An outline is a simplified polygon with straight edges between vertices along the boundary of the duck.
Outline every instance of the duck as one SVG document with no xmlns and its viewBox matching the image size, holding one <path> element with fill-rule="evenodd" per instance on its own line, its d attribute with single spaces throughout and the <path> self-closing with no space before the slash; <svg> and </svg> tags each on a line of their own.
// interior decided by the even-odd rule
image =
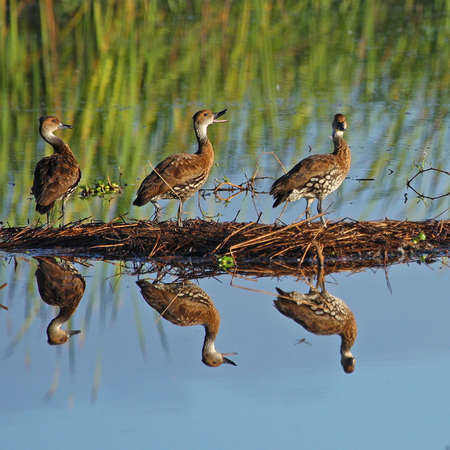
<svg viewBox="0 0 450 450">
<path fill-rule="evenodd" d="M 36 201 L 36 211 L 40 214 L 47 214 L 47 225 L 49 225 L 50 213 L 56 201 L 62 200 L 62 207 L 63 225 L 64 223 L 64 203 L 68 198 L 76 189 L 81 178 L 81 170 L 70 147 L 60 138 L 54 135 L 55 131 L 63 129 L 72 129 L 72 126 L 61 122 L 56 116 L 42 116 L 39 120 L 39 132 L 42 138 L 53 147 L 54 153 L 40 160 L 37 164 L 34 173 L 34 179 L 32 188 L 32 192 Z"/>
<path fill-rule="evenodd" d="M 236 366 L 236 364 L 225 356 L 234 355 L 237 353 L 221 353 L 216 350 L 215 343 L 220 327 L 220 315 L 212 300 L 199 286 L 188 280 L 181 283 L 162 283 L 158 282 L 152 283 L 146 280 L 137 280 L 136 283 L 141 290 L 141 293 L 146 302 L 154 309 L 165 319 L 178 326 L 187 326 L 202 325 L 205 330 L 205 334 L 202 352 L 202 362 L 209 367 L 218 367 L 224 363 Z"/>
<path fill-rule="evenodd" d="M 340 353 L 341 355 L 341 365 L 345 373 L 352 373 L 355 368 L 355 359 L 351 351 L 357 335 L 357 326 L 355 317 L 353 313 L 345 302 L 339 298 L 327 292 L 323 280 L 317 283 L 316 287 L 310 286 L 309 293 L 303 294 L 295 291 L 287 292 L 277 287 L 278 296 L 274 303 L 274 305 L 279 312 L 292 319 L 310 332 L 317 335 L 340 335 L 341 339 Z"/>
<path fill-rule="evenodd" d="M 336 114 L 332 123 L 333 132 L 332 137 L 334 145 L 334 151 L 329 154 L 320 154 L 312 155 L 302 160 L 287 173 L 276 180 L 272 185 L 269 192 L 274 198 L 273 209 L 284 202 L 290 202 L 305 198 L 307 202 L 306 213 L 306 219 L 309 220 L 310 216 L 310 207 L 313 201 L 317 199 L 318 203 L 317 208 L 322 225 L 326 228 L 326 223 L 322 209 L 322 201 L 329 194 L 339 188 L 349 172 L 351 164 L 351 154 L 350 149 L 344 138 L 344 133 L 347 128 L 346 118 L 342 113 Z"/>
<path fill-rule="evenodd" d="M 66 343 L 72 336 L 80 333 L 80 330 L 65 330 L 60 327 L 71 318 L 78 306 L 84 294 L 86 285 L 84 277 L 75 268 L 69 261 L 61 259 L 59 262 L 55 257 L 34 257 L 38 261 L 38 265 L 35 275 L 37 282 L 39 292 L 42 299 L 46 304 L 59 307 L 59 313 L 48 325 L 47 330 L 48 344 L 53 345 L 60 345 Z"/>
<path fill-rule="evenodd" d="M 205 184 L 214 162 L 214 152 L 213 147 L 207 136 L 207 129 L 210 124 L 228 122 L 224 119 L 219 119 L 228 109 L 224 110 L 216 113 L 209 110 L 198 111 L 193 117 L 193 124 L 198 144 L 198 151 L 192 154 L 182 153 L 173 154 L 162 161 L 153 170 L 142 182 L 137 192 L 136 198 L 132 204 L 136 206 L 143 206 L 149 202 L 155 206 L 155 221 L 159 221 L 161 217 L 161 207 L 157 201 L 163 199 L 179 199 L 177 222 L 178 227 L 182 227 L 183 203 L 191 197 Z"/>
</svg>

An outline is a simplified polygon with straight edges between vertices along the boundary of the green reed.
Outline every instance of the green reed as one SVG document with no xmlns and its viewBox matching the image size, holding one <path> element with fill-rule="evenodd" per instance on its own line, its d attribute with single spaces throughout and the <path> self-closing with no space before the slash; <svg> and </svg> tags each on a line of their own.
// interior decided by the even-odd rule
<svg viewBox="0 0 450 450">
<path fill-rule="evenodd" d="M 29 193 L 35 161 L 52 150 L 42 143 L 37 133 L 37 118 L 42 114 L 56 114 L 75 128 L 60 134 L 70 143 L 83 170 L 83 182 L 88 183 L 108 175 L 114 179 L 122 168 L 126 183 L 135 184 L 151 170 L 147 160 L 154 164 L 170 153 L 195 149 L 190 116 L 201 107 L 229 108 L 229 124 L 212 129 L 218 160 L 224 173 L 233 160 L 246 162 L 245 170 L 250 173 L 261 150 L 276 151 L 288 168 L 306 154 L 309 144 L 317 152 L 331 147 L 324 134 L 313 142 L 308 138 L 320 124 L 328 124 L 335 112 L 342 110 L 349 118 L 348 142 L 364 142 L 364 135 L 387 136 L 381 146 L 367 142 L 360 154 L 354 152 L 354 159 L 371 158 L 368 175 L 384 181 L 378 184 L 388 192 L 404 188 L 404 177 L 385 177 L 386 164 L 397 173 L 406 171 L 411 159 L 411 148 L 430 147 L 428 158 L 434 163 L 443 160 L 449 132 L 441 127 L 448 106 L 448 48 L 445 37 L 448 26 L 449 2 L 388 2 L 347 0 L 339 2 L 317 1 L 302 2 L 265 0 L 234 2 L 98 2 L 86 0 L 72 3 L 42 2 L 31 5 L 13 1 L 0 6 L 3 27 L 0 42 L 1 107 L 1 156 L 6 163 L 0 169 L 0 198 L 2 202 L 2 218 L 14 225 L 37 219 Z M 90 215 L 102 219 L 110 204 L 80 204 L 76 199 L 69 202 L 68 220 Z M 128 212 L 136 187 L 129 187 L 113 207 L 119 213 Z M 352 192 L 344 191 L 346 198 L 356 198 L 366 187 L 359 184 Z M 385 148 L 395 148 L 395 159 L 389 158 Z M 422 109 L 422 116 L 412 119 L 411 111 Z M 386 107 L 391 114 L 386 121 Z"/>
</svg>

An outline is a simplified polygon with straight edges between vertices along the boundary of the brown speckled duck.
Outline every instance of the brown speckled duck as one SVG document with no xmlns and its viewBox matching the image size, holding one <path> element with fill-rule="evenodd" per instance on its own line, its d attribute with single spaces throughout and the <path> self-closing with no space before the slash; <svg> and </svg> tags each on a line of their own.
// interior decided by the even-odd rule
<svg viewBox="0 0 450 450">
<path fill-rule="evenodd" d="M 59 345 L 65 343 L 73 335 L 80 333 L 80 330 L 65 330 L 61 329 L 62 325 L 69 320 L 74 313 L 84 293 L 86 284 L 84 279 L 81 275 L 70 262 L 63 260 L 57 261 L 55 257 L 34 257 L 38 262 L 38 267 L 35 273 L 39 292 L 43 301 L 49 305 L 59 307 L 59 314 L 50 323 L 47 329 L 48 343 L 52 345 Z"/>
<path fill-rule="evenodd" d="M 58 137 L 53 134 L 56 130 L 72 128 L 71 125 L 64 124 L 57 118 L 53 116 L 46 116 L 39 119 L 40 124 L 39 131 L 42 138 L 53 147 L 54 153 L 50 156 L 45 157 L 38 162 L 35 169 L 32 191 L 36 200 L 36 211 L 42 214 L 47 214 L 47 224 L 49 224 L 49 216 L 50 212 L 54 206 L 55 201 L 62 200 L 62 204 L 63 224 L 64 222 L 64 202 L 75 190 L 81 178 L 81 170 L 68 144 Z"/>
<path fill-rule="evenodd" d="M 346 373 L 352 373 L 355 368 L 355 359 L 350 351 L 356 339 L 357 333 L 357 325 L 354 315 L 347 305 L 339 298 L 328 293 L 324 286 L 324 280 L 319 279 L 316 287 L 311 286 L 309 293 L 303 294 L 295 291 L 291 292 L 286 292 L 277 287 L 278 296 L 273 305 L 284 315 L 292 319 L 301 325 L 308 331 L 317 335 L 341 335 L 341 345 L 340 349 L 341 359 L 341 365 Z"/>
<path fill-rule="evenodd" d="M 220 326 L 220 316 L 211 299 L 202 289 L 190 281 L 186 281 L 182 283 L 151 283 L 145 280 L 139 280 L 135 282 L 141 290 L 142 295 L 148 304 L 158 312 L 164 318 L 174 324 L 180 326 L 185 326 L 202 325 L 205 330 L 205 336 L 202 351 L 202 362 L 206 365 L 212 367 L 217 367 L 224 363 L 230 364 L 236 366 L 236 364 L 225 356 L 236 354 L 234 353 L 220 353 L 215 348 L 215 342 Z"/>
<path fill-rule="evenodd" d="M 336 114 L 332 124 L 333 132 L 332 136 L 334 144 L 334 151 L 330 154 L 324 154 L 312 155 L 302 160 L 287 173 L 274 182 L 270 189 L 269 193 L 274 197 L 275 201 L 272 207 L 276 207 L 282 203 L 294 201 L 305 198 L 307 202 L 306 217 L 308 220 L 310 216 L 310 207 L 312 202 L 317 199 L 318 203 L 317 209 L 319 214 L 322 214 L 322 201 L 326 196 L 337 189 L 349 173 L 351 162 L 351 152 L 343 136 L 347 126 L 344 115 L 340 114 Z M 323 214 L 320 219 L 324 227 L 326 225 Z"/>
<path fill-rule="evenodd" d="M 193 117 L 193 124 L 198 143 L 198 151 L 193 154 L 180 153 L 171 155 L 158 164 L 154 169 L 142 182 L 137 192 L 137 196 L 132 205 L 142 206 L 150 202 L 156 207 L 156 220 L 160 221 L 161 207 L 156 201 L 162 199 L 179 199 L 178 220 L 178 227 L 182 226 L 183 203 L 196 193 L 205 183 L 208 177 L 214 161 L 214 152 L 213 147 L 207 136 L 207 127 L 213 123 L 228 122 L 219 119 L 227 110 L 216 113 L 206 110 L 199 111 Z"/>
</svg>

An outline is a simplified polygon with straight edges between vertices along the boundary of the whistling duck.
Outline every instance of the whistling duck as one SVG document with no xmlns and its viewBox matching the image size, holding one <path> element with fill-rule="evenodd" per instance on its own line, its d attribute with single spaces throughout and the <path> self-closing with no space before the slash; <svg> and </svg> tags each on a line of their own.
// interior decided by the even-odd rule
<svg viewBox="0 0 450 450">
<path fill-rule="evenodd" d="M 68 321 L 75 311 L 85 291 L 85 281 L 81 274 L 67 261 L 62 260 L 58 263 L 55 257 L 34 257 L 38 262 L 38 267 L 35 273 L 36 278 L 40 295 L 43 301 L 52 306 L 58 306 L 60 309 L 58 316 L 51 321 L 47 329 L 48 343 L 52 345 L 57 345 L 65 343 L 73 335 L 80 333 L 80 330 L 62 330 L 61 326 Z"/>
<path fill-rule="evenodd" d="M 166 284 L 160 283 L 150 283 L 144 280 L 139 280 L 135 283 L 140 287 L 142 296 L 150 306 L 160 313 L 162 317 L 174 324 L 180 326 L 185 326 L 202 325 L 205 330 L 205 335 L 202 353 L 202 362 L 211 367 L 217 367 L 224 363 L 230 364 L 236 366 L 236 364 L 225 356 L 230 355 L 235 355 L 235 353 L 219 353 L 215 348 L 215 342 L 220 326 L 220 316 L 211 299 L 200 287 L 189 281 L 182 283 L 170 283 Z"/>
<path fill-rule="evenodd" d="M 228 122 L 219 119 L 227 110 L 216 113 L 206 110 L 199 111 L 193 117 L 193 124 L 198 143 L 198 151 L 192 155 L 184 153 L 171 155 L 158 164 L 150 174 L 144 179 L 137 192 L 137 196 L 132 205 L 142 206 L 151 201 L 156 208 L 156 221 L 160 221 L 161 207 L 156 201 L 162 199 L 179 199 L 178 218 L 178 226 L 182 227 L 182 219 L 183 203 L 197 192 L 205 183 L 208 177 L 214 161 L 214 152 L 213 147 L 207 136 L 207 127 L 213 123 Z"/>
<path fill-rule="evenodd" d="M 343 136 L 347 126 L 345 118 L 342 114 L 336 114 L 332 124 L 333 132 L 332 136 L 334 144 L 334 151 L 330 154 L 322 154 L 309 156 L 301 161 L 287 173 L 274 182 L 270 189 L 269 194 L 276 198 L 273 207 L 275 208 L 283 202 L 288 202 L 295 201 L 301 198 L 305 198 L 307 202 L 306 217 L 308 220 L 310 216 L 310 205 L 316 198 L 318 201 L 317 213 L 322 214 L 322 201 L 328 194 L 336 190 L 341 184 L 349 172 L 351 163 L 351 152 Z M 323 214 L 320 219 L 324 227 L 326 225 Z"/>
<path fill-rule="evenodd" d="M 357 326 L 355 318 L 352 312 L 346 304 L 340 299 L 328 293 L 324 286 L 324 280 L 319 284 L 319 280 L 316 287 L 310 287 L 310 293 L 304 294 L 297 292 L 286 292 L 276 287 L 279 295 L 274 302 L 275 307 L 284 315 L 292 319 L 301 325 L 308 331 L 317 335 L 341 335 L 341 345 L 340 349 L 341 359 L 341 365 L 346 373 L 352 373 L 355 368 L 355 359 L 350 351 L 355 341 L 357 334 Z"/>
<path fill-rule="evenodd" d="M 38 162 L 35 169 L 32 191 L 36 200 L 36 210 L 41 214 L 47 214 L 47 224 L 49 224 L 49 218 L 50 212 L 54 205 L 55 201 L 62 200 L 62 206 L 63 224 L 64 222 L 64 202 L 75 190 L 81 177 L 81 170 L 69 146 L 61 139 L 53 134 L 57 130 L 69 128 L 74 128 L 70 125 L 64 124 L 57 118 L 53 116 L 46 116 L 39 119 L 40 124 L 39 131 L 42 138 L 53 147 L 54 153 L 50 156 L 45 157 Z"/>
</svg>

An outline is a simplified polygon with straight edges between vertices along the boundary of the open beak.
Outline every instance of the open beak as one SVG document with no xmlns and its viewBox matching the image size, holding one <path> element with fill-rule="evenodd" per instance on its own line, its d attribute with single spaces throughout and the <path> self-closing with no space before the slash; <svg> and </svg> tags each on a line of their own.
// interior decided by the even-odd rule
<svg viewBox="0 0 450 450">
<path fill-rule="evenodd" d="M 216 120 L 220 117 L 228 110 L 226 108 L 225 110 L 215 113 L 213 113 L 214 115 L 213 123 L 219 123 L 228 122 L 228 121 L 224 119 L 220 120 Z"/>
<path fill-rule="evenodd" d="M 66 332 L 69 337 L 73 336 L 74 335 L 78 334 L 82 331 L 80 330 L 67 330 Z"/>
<path fill-rule="evenodd" d="M 60 122 L 59 127 L 58 125 L 58 129 L 72 129 L 73 127 L 72 125 L 64 124 Z"/>
<path fill-rule="evenodd" d="M 231 365 L 236 366 L 238 365 L 229 359 L 224 356 L 229 355 L 236 355 L 236 353 L 224 353 L 222 354 L 223 358 L 223 363 L 231 364 Z"/>
</svg>

